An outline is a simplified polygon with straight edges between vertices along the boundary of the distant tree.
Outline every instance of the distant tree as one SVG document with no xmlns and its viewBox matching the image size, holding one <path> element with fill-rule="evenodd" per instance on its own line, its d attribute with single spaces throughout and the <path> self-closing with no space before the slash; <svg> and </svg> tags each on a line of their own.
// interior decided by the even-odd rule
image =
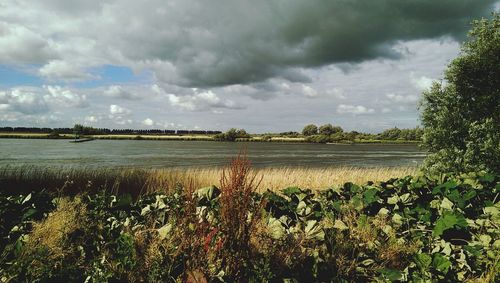
<svg viewBox="0 0 500 283">
<path fill-rule="evenodd" d="M 319 127 L 319 134 L 324 135 L 331 135 L 338 132 L 343 132 L 343 130 L 342 128 L 338 126 L 334 126 L 331 124 L 326 124 Z"/>
<path fill-rule="evenodd" d="M 308 124 L 310 125 L 307 125 L 303 128 L 302 133 L 305 136 L 309 136 L 318 134 L 318 128 L 317 126 L 313 124 Z"/>
<path fill-rule="evenodd" d="M 250 138 L 250 136 L 244 129 L 240 129 L 238 130 L 237 130 L 236 134 L 237 138 Z"/>
<path fill-rule="evenodd" d="M 244 129 L 240 129 L 238 130 L 234 128 L 232 128 L 227 131 L 228 132 L 216 134 L 214 137 L 215 140 L 220 141 L 236 141 L 237 138 L 249 138 L 250 136 Z"/>
<path fill-rule="evenodd" d="M 357 132 L 353 131 L 345 133 L 344 134 L 344 140 L 352 142 L 354 142 L 355 138 L 356 138 Z"/>
<path fill-rule="evenodd" d="M 469 40 L 463 44 L 461 54 L 450 63 L 445 73 L 446 83 L 434 82 L 431 88 L 423 93 L 421 120 L 424 127 L 423 145 L 429 152 L 425 161 L 425 170 L 432 172 L 465 172 L 481 170 L 487 170 L 493 172 L 500 172 L 500 15 L 495 12 L 491 20 L 483 19 L 478 21 L 474 21 L 472 29 L 469 33 Z"/>
<path fill-rule="evenodd" d="M 401 130 L 396 127 L 394 128 L 388 129 L 379 134 L 379 139 L 386 140 L 395 140 L 399 139 L 401 134 Z"/>
</svg>

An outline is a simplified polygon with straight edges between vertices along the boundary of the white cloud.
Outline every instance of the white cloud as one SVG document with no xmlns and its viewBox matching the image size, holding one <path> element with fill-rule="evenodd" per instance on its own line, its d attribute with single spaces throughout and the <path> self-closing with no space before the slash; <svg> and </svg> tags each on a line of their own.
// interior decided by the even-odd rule
<svg viewBox="0 0 500 283">
<path fill-rule="evenodd" d="M 359 105 L 353 105 L 340 104 L 337 108 L 337 113 L 342 114 L 352 114 L 356 115 L 361 114 L 370 114 L 375 112 L 375 110 L 371 108 L 366 108 L 365 106 Z"/>
<path fill-rule="evenodd" d="M 305 96 L 310 98 L 314 98 L 318 96 L 318 92 L 316 90 L 309 86 L 303 84 L 302 87 L 302 91 Z"/>
<path fill-rule="evenodd" d="M 131 110 L 128 109 L 117 105 L 112 104 L 114 105 L 110 105 L 109 110 L 110 114 L 113 115 L 127 115 L 131 114 Z"/>
<path fill-rule="evenodd" d="M 105 95 L 110 97 L 126 99 L 131 100 L 135 99 L 139 99 L 142 97 L 138 94 L 136 94 L 129 90 L 125 89 L 125 87 L 118 85 L 110 85 L 104 92 Z M 154 91 L 153 87 L 152 90 Z"/>
<path fill-rule="evenodd" d="M 0 62 L 4 63 L 17 64 L 20 62 L 30 64 L 35 64 L 42 63 L 52 58 L 56 57 L 51 41 L 46 39 L 38 33 L 22 25 L 13 24 L 1 21 L 2 12 L 0 12 Z M 2 5 L 0 3 L 0 9 L 3 9 Z"/>
<path fill-rule="evenodd" d="M 91 123 L 95 123 L 99 121 L 99 118 L 95 116 L 87 116 L 83 119 L 87 122 Z"/>
<path fill-rule="evenodd" d="M 82 108 L 90 106 L 85 95 L 80 95 L 75 93 L 68 89 L 63 88 L 60 86 L 52 86 L 48 85 L 42 87 L 50 93 L 43 96 L 46 102 L 52 105 L 53 107 L 58 108 L 71 107 Z"/>
<path fill-rule="evenodd" d="M 415 77 L 413 73 L 409 76 L 411 76 L 411 79 L 410 79 L 413 86 L 420 91 L 423 91 L 428 89 L 431 87 L 434 80 L 430 78 L 425 76 Z"/>
<path fill-rule="evenodd" d="M 230 100 L 224 100 L 218 97 L 215 93 L 210 90 L 202 92 L 192 95 L 180 96 L 172 94 L 168 94 L 168 98 L 171 105 L 190 111 L 199 111 L 208 110 L 214 108 L 241 109 L 242 109 L 242 106 L 237 105 L 234 101 Z"/>
<path fill-rule="evenodd" d="M 46 79 L 52 81 L 56 81 L 73 82 L 89 80 L 94 79 L 100 78 L 87 72 L 81 67 L 74 63 L 70 63 L 62 60 L 53 60 L 43 66 L 39 70 L 39 74 Z"/>
<path fill-rule="evenodd" d="M 149 118 L 148 118 L 142 121 L 142 123 L 143 125 L 148 126 L 153 126 L 155 124 L 153 120 Z"/>
<path fill-rule="evenodd" d="M 15 88 L 8 92 L 4 91 L 0 93 L 0 104 L 2 105 L 3 111 L 9 111 L 21 113 L 29 115 L 35 114 L 46 113 L 49 109 L 46 102 L 40 93 L 38 93 L 36 89 L 22 88 Z"/>
</svg>

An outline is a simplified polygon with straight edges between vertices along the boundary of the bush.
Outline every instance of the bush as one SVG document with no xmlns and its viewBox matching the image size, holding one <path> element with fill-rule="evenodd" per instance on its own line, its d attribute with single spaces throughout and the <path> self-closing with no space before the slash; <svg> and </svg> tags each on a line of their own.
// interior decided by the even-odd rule
<svg viewBox="0 0 500 283">
<path fill-rule="evenodd" d="M 307 125 L 303 128 L 302 133 L 305 136 L 309 136 L 318 134 L 318 128 L 317 126 L 313 124 L 308 124 L 310 125 Z"/>
</svg>

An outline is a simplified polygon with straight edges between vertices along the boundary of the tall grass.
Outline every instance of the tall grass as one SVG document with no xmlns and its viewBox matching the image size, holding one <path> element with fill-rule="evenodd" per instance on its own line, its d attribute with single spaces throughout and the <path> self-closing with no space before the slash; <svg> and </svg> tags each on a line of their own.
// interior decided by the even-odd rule
<svg viewBox="0 0 500 283">
<path fill-rule="evenodd" d="M 67 194 L 76 194 L 85 189 L 94 190 L 105 189 L 113 192 L 128 193 L 135 195 L 146 193 L 171 190 L 180 184 L 186 186 L 191 183 L 196 188 L 213 185 L 220 186 L 220 178 L 223 169 L 215 167 L 197 168 L 130 169 L 102 168 L 74 168 L 27 166 L 7 166 L 0 168 L 0 189 L 15 192 L 27 192 L 40 189 L 53 190 L 60 190 Z M 269 190 L 276 190 L 291 186 L 314 189 L 323 189 L 349 182 L 361 184 L 371 181 L 382 181 L 392 178 L 413 175 L 419 170 L 415 167 L 388 167 L 366 168 L 344 167 L 314 168 L 305 168 L 282 167 L 278 168 L 271 168 L 253 169 L 250 173 L 257 174 L 263 178 L 259 187 L 259 191 Z"/>
</svg>

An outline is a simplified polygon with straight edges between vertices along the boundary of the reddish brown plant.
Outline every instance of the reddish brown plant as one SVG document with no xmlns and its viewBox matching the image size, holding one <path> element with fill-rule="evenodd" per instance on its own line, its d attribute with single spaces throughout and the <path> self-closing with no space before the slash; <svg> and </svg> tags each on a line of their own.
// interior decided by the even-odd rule
<svg viewBox="0 0 500 283">
<path fill-rule="evenodd" d="M 233 280 L 238 281 L 245 275 L 240 272 L 249 261 L 250 255 L 250 237 L 255 224 L 258 219 L 261 205 L 255 202 L 253 197 L 263 178 L 257 179 L 256 175 L 251 173 L 251 163 L 247 157 L 246 151 L 242 150 L 235 159 L 232 160 L 231 165 L 223 170 L 220 182 L 221 186 L 220 205 L 220 227 L 223 237 L 223 247 L 221 250 L 221 257 L 225 262 L 226 270 L 226 275 Z"/>
</svg>

